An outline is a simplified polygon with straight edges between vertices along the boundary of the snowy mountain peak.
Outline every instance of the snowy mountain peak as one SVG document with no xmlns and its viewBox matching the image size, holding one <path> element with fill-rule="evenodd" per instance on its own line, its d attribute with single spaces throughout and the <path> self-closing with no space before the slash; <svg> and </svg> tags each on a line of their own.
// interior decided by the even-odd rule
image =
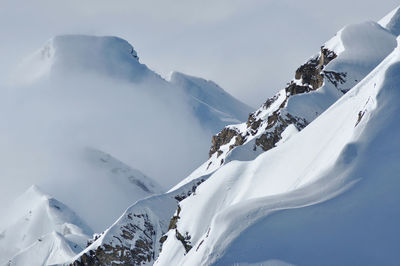
<svg viewBox="0 0 400 266">
<path fill-rule="evenodd" d="M 3 256 L 0 259 L 0 265 L 6 260 L 10 260 L 10 262 L 23 260 L 27 257 L 35 256 L 33 250 L 42 248 L 39 247 L 46 247 L 47 255 L 39 258 L 45 258 L 53 254 L 58 254 L 61 250 L 51 243 L 55 241 L 60 244 L 60 235 L 63 243 L 63 250 L 72 255 L 82 250 L 86 245 L 86 241 L 93 233 L 90 227 L 74 212 L 61 202 L 50 196 L 44 193 L 36 186 L 32 186 L 16 200 L 5 214 L 6 220 L 0 228 L 0 252 Z"/>
<path fill-rule="evenodd" d="M 172 72 L 169 79 L 170 83 L 174 86 L 182 90 L 184 94 L 190 96 L 196 103 L 195 105 L 199 105 L 195 113 L 211 121 L 215 115 L 219 116 L 221 121 L 219 121 L 217 128 L 223 127 L 223 124 L 238 122 L 246 119 L 252 110 L 252 108 L 238 100 L 228 93 L 217 84 L 212 81 L 178 72 Z"/>
<path fill-rule="evenodd" d="M 146 74 L 152 72 L 144 65 L 139 63 L 139 57 L 131 44 L 121 38 L 112 36 L 67 35 L 60 35 L 52 38 L 46 42 L 44 46 L 29 57 L 22 63 L 19 71 L 23 73 L 28 82 L 34 81 L 40 78 L 56 73 L 64 76 L 67 72 L 78 73 L 95 73 L 115 77 L 122 77 L 131 81 L 136 81 Z"/>
<path fill-rule="evenodd" d="M 49 196 L 42 191 L 37 185 L 31 185 L 25 192 L 23 195 L 27 197 L 33 197 L 48 198 Z"/>
<path fill-rule="evenodd" d="M 67 53 L 71 51 L 77 54 L 81 54 L 82 56 L 89 55 L 97 55 L 102 54 L 106 57 L 109 56 L 113 56 L 120 57 L 126 59 L 133 59 L 137 61 L 139 60 L 137 54 L 132 45 L 125 40 L 121 38 L 113 36 L 102 36 L 80 35 L 60 35 L 54 37 L 48 42 L 55 48 L 58 53 Z"/>
<path fill-rule="evenodd" d="M 207 88 L 208 87 L 211 90 L 212 87 L 215 91 L 217 91 L 221 93 L 226 93 L 223 89 L 214 82 L 210 80 L 207 80 L 202 78 L 189 75 L 176 71 L 172 71 L 168 79 L 172 83 L 177 83 L 186 81 L 190 81 L 197 84 L 201 85 L 208 84 Z"/>
<path fill-rule="evenodd" d="M 378 22 L 383 27 L 387 29 L 392 33 L 397 36 L 400 35 L 400 6 L 399 6 L 393 10 Z"/>
</svg>

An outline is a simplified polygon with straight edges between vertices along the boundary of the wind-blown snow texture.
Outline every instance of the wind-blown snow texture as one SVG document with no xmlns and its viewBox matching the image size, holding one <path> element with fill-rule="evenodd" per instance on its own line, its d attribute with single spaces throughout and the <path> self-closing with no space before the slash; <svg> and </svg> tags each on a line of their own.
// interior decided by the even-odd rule
<svg viewBox="0 0 400 266">
<path fill-rule="evenodd" d="M 208 161 L 168 193 L 139 202 L 130 207 L 112 227 L 81 254 L 77 256 L 76 265 L 86 264 L 104 258 L 104 266 L 111 260 L 121 263 L 136 261 L 151 263 L 157 258 L 156 265 L 204 265 L 292 264 L 308 265 L 333 264 L 375 264 L 382 262 L 390 264 L 398 260 L 395 250 L 397 231 L 395 225 L 398 221 L 398 213 L 392 207 L 398 200 L 391 185 L 384 184 L 381 192 L 370 192 L 376 184 L 367 187 L 353 198 L 350 194 L 369 180 L 380 182 L 371 166 L 381 168 L 389 167 L 396 162 L 398 146 L 389 147 L 392 161 L 379 159 L 389 155 L 378 148 L 379 135 L 386 130 L 384 125 L 396 125 L 396 109 L 392 106 L 396 101 L 391 93 L 385 94 L 386 89 L 398 81 L 386 77 L 395 77 L 399 74 L 390 70 L 399 58 L 396 37 L 376 23 L 368 22 L 346 27 L 325 45 L 318 58 L 321 62 L 322 54 L 330 59 L 323 69 L 324 83 L 305 92 L 292 94 L 286 102 L 287 94 L 281 92 L 271 101 L 254 113 L 262 117 L 280 110 L 279 116 L 288 110 L 291 102 L 297 103 L 290 111 L 313 122 L 300 132 L 294 124 L 289 125 L 281 133 L 275 148 L 249 155 L 238 149 L 247 144 L 241 142 L 237 149 L 240 161 L 229 161 L 229 149 L 223 150 L 229 163 L 210 168 Z M 371 202 L 380 202 L 372 196 L 370 200 L 363 201 L 371 193 L 381 194 L 389 186 L 392 190 L 386 198 L 394 201 L 386 208 Z M 329 73 L 346 73 L 346 80 L 342 83 L 339 79 L 327 81 Z M 369 234 L 369 226 L 386 229 Z M 246 132 L 247 124 L 235 126 L 241 132 Z M 302 80 L 296 79 L 291 83 L 300 86 L 306 85 Z M 130 257 L 120 257 L 120 250 L 129 251 Z M 352 246 L 346 246 L 348 235 L 352 238 Z M 375 212 L 383 216 L 379 219 L 371 218 Z M 378 154 L 370 158 L 369 149 L 373 150 Z M 333 105 L 329 107 L 344 92 L 348 92 Z M 315 66 L 312 58 L 305 66 Z M 143 237 L 150 227 L 151 237 Z M 386 99 L 390 99 L 390 103 L 380 100 L 381 94 Z M 162 200 L 163 205 L 156 206 L 152 203 Z M 398 169 L 394 168 L 388 173 L 393 176 Z M 385 232 L 392 232 L 394 236 L 387 238 Z M 303 222 L 297 228 L 297 217 Z M 337 227 L 331 225 L 331 221 L 337 221 Z M 384 222 L 391 219 L 396 221 L 390 224 Z M 368 219 L 365 226 L 358 225 Z M 289 233 L 281 230 L 285 225 Z M 162 250 L 157 259 L 158 247 Z M 311 252 L 321 249 L 321 254 Z M 286 219 L 286 213 L 294 213 Z M 344 221 L 341 215 L 349 215 Z M 311 110 L 320 110 L 316 115 Z M 391 118 L 387 120 L 380 119 L 387 116 Z M 121 238 L 117 242 L 113 237 Z M 336 228 L 331 233 L 330 227 Z M 263 132 L 262 127 L 256 127 Z"/>
<path fill-rule="evenodd" d="M 213 138 L 213 145 L 210 151 L 210 158 L 188 177 L 173 187 L 176 188 L 192 179 L 202 175 L 212 173 L 222 165 L 233 160 L 253 160 L 261 153 L 284 142 L 283 135 L 288 134 L 292 135 L 303 128 L 317 117 L 349 90 L 359 82 L 377 66 L 396 47 L 396 37 L 378 24 L 374 22 L 366 22 L 345 27 L 324 45 L 319 55 L 313 57 L 304 65 L 296 71 L 296 78 L 289 83 L 287 88 L 280 91 L 257 110 L 251 114 L 245 123 L 228 126 Z M 313 63 L 314 58 L 320 61 L 328 61 L 327 65 L 322 68 L 321 74 L 322 84 L 318 85 L 310 85 L 303 80 L 304 75 L 311 75 L 311 82 L 318 77 L 313 70 L 303 70 L 303 66 L 312 65 L 308 68 L 314 68 Z M 300 93 L 296 86 L 304 91 Z"/>
<path fill-rule="evenodd" d="M 196 189 L 196 193 L 180 203 L 180 217 L 175 231 L 169 231 L 156 265 L 235 265 L 278 261 L 299 265 L 396 265 L 400 258 L 396 249 L 399 235 L 400 212 L 398 207 L 400 183 L 398 179 L 400 144 L 396 137 L 400 132 L 398 115 L 400 64 L 400 48 L 398 47 L 357 85 L 306 128 L 276 148 L 262 154 L 250 162 L 232 162 L 222 167 Z M 192 248 L 188 251 L 176 236 L 176 230 L 191 236 L 189 242 Z"/>
</svg>

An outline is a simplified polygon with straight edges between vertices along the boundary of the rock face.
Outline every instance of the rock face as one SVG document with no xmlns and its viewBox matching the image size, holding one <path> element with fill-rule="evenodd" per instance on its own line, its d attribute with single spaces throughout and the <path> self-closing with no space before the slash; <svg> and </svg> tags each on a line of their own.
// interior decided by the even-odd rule
<svg viewBox="0 0 400 266">
<path fill-rule="evenodd" d="M 179 202 L 196 191 L 196 189 L 205 179 L 198 179 L 172 192 L 151 197 L 138 202 L 131 206 L 127 210 L 119 219 L 116 223 L 100 235 L 95 236 L 95 238 L 88 243 L 88 247 L 78 255 L 70 265 L 76 266 L 89 265 L 140 265 L 153 263 L 158 256 L 163 243 L 168 237 L 164 234 L 176 227 L 176 223 L 179 219 L 179 213 L 180 211 Z M 190 237 L 187 233 L 182 234 L 176 230 L 176 236 L 184 245 L 185 249 L 190 250 Z"/>
<path fill-rule="evenodd" d="M 337 57 L 336 53 L 322 46 L 320 53 L 308 61 L 297 69 L 295 75 L 295 79 L 289 83 L 287 87 L 276 95 L 270 98 L 256 111 L 250 114 L 244 128 L 243 125 L 230 126 L 226 127 L 219 133 L 212 138 L 212 145 L 209 152 L 210 159 L 216 152 L 218 157 L 227 152 L 220 147 L 229 144 L 227 151 L 231 151 L 235 147 L 243 145 L 256 136 L 253 148 L 254 152 L 259 147 L 264 151 L 271 149 L 282 139 L 282 134 L 289 125 L 294 125 L 299 132 L 310 122 L 303 118 L 290 113 L 285 108 L 290 97 L 301 94 L 305 94 L 309 92 L 317 90 L 323 86 L 324 82 L 329 82 L 337 88 L 339 84 L 345 83 L 346 73 L 342 73 L 333 71 L 324 71 L 325 66 Z"/>
<path fill-rule="evenodd" d="M 155 252 L 154 248 L 155 246 L 154 239 L 156 232 L 151 220 L 149 218 L 148 213 L 141 214 L 129 213 L 126 217 L 131 221 L 125 224 L 120 227 L 121 230 L 118 236 L 114 236 L 118 243 L 114 245 L 106 244 L 100 246 L 94 250 L 90 250 L 82 255 L 78 260 L 74 261 L 71 265 L 77 266 L 84 265 L 113 265 L 113 262 L 118 261 L 118 264 L 127 265 L 140 265 L 144 263 L 150 262 L 155 259 Z M 132 245 L 126 245 L 127 242 L 132 242 Z"/>
<path fill-rule="evenodd" d="M 228 128 L 224 128 L 219 134 L 212 137 L 212 145 L 209 152 L 209 157 L 210 157 L 216 152 L 220 152 L 219 148 L 223 145 L 228 144 L 234 136 L 235 137 L 240 136 L 237 140 L 234 145 L 237 146 L 243 144 L 241 141 L 242 140 L 241 136 L 238 131 L 234 129 Z"/>
</svg>

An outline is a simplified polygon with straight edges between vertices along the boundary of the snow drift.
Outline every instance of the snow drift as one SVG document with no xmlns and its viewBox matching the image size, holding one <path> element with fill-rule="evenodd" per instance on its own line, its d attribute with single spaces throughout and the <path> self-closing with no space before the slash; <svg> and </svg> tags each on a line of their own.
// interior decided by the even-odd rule
<svg viewBox="0 0 400 266">
<path fill-rule="evenodd" d="M 232 265 L 269 263 L 277 260 L 283 263 L 305 265 L 396 265 L 399 259 L 396 249 L 400 232 L 397 225 L 400 221 L 400 213 L 397 206 L 400 200 L 397 192 L 400 186 L 398 179 L 400 144 L 396 137 L 400 132 L 398 115 L 400 64 L 400 49 L 398 45 L 395 50 L 357 85 L 302 131 L 277 147 L 258 156 L 255 160 L 248 162 L 233 161 L 220 168 L 196 189 L 196 193 L 180 202 L 177 228 L 168 232 L 156 265 Z M 179 239 L 177 232 L 187 236 L 185 246 Z"/>
</svg>

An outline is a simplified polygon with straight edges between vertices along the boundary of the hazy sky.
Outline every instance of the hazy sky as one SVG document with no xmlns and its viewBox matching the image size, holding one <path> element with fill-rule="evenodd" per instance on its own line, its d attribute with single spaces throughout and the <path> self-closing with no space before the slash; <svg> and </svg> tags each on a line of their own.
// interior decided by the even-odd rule
<svg viewBox="0 0 400 266">
<path fill-rule="evenodd" d="M 310 0 L 301 1 L 295 0 L 248 0 L 244 1 L 232 0 L 205 0 L 199 1 L 187 0 L 105 1 L 101 0 L 91 1 L 72 0 L 66 1 L 48 0 L 26 1 L 11 1 L 0 0 L 0 31 L 1 35 L 0 50 L 0 70 L 4 78 L 7 70 L 20 59 L 38 48 L 48 39 L 55 35 L 75 33 L 101 35 L 115 35 L 125 38 L 135 47 L 142 62 L 165 77 L 172 71 L 176 70 L 214 80 L 225 89 L 248 104 L 256 107 L 281 88 L 291 79 L 296 68 L 308 58 L 319 50 L 320 46 L 346 24 L 379 19 L 399 4 L 397 0 L 342 0 L 332 1 Z"/>
</svg>

